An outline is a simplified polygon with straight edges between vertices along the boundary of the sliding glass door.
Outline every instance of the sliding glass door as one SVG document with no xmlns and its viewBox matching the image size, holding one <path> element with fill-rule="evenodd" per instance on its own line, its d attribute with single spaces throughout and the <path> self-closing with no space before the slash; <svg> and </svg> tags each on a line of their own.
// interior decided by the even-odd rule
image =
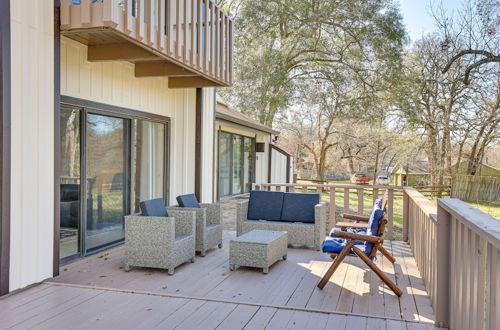
<svg viewBox="0 0 500 330">
<path fill-rule="evenodd" d="M 62 105 L 61 110 L 61 125 L 60 228 L 60 258 L 65 260 L 89 254 L 123 241 L 124 237 L 124 215 L 139 211 L 139 201 L 156 198 L 167 198 L 167 143 L 168 121 L 148 120 L 147 115 L 140 117 L 102 110 L 88 109 L 84 106 L 70 106 Z"/>
<path fill-rule="evenodd" d="M 128 120 L 119 118 L 89 113 L 86 117 L 86 133 L 85 137 L 86 143 L 85 164 L 86 176 L 86 230 L 85 243 L 86 251 L 90 252 L 124 239 L 124 217 L 128 210 L 127 194 L 128 190 L 128 166 L 127 162 L 128 156 Z"/>
<path fill-rule="evenodd" d="M 219 166 L 218 171 L 219 185 L 218 183 L 219 198 L 232 195 L 241 194 L 250 191 L 254 178 L 254 163 L 255 165 L 254 139 L 252 138 L 231 133 L 219 131 Z"/>
</svg>

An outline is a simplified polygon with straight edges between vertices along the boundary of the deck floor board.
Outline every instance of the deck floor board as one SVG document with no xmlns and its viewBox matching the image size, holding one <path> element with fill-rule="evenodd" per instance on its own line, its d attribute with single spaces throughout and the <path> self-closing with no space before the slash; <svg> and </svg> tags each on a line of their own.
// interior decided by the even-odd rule
<svg viewBox="0 0 500 330">
<path fill-rule="evenodd" d="M 430 301 L 408 245 L 404 243 L 387 241 L 384 245 L 397 259 L 395 267 L 379 254 L 376 264 L 399 284 L 405 295 L 398 299 L 382 281 L 358 258 L 346 258 L 322 291 L 315 286 L 331 264 L 331 258 L 314 250 L 292 248 L 288 249 L 288 260 L 275 263 L 266 276 L 260 269 L 242 267 L 232 272 L 228 269 L 229 240 L 235 233 L 225 233 L 224 248 L 210 250 L 206 257 L 196 257 L 195 264 L 187 263 L 177 268 L 173 276 L 168 276 L 165 270 L 134 268 L 128 273 L 123 270 L 124 247 L 118 247 L 62 267 L 60 276 L 16 294 L 0 299 L 0 329 L 55 328 L 65 327 L 106 329 L 118 325 L 124 329 L 149 329 L 154 328 L 203 329 L 280 329 L 352 329 L 433 329 L 434 315 Z"/>
</svg>

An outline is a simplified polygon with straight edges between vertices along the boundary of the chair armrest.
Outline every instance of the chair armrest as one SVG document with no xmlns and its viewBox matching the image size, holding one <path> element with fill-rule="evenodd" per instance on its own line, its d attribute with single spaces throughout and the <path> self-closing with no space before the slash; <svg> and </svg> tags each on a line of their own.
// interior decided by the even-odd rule
<svg viewBox="0 0 500 330">
<path fill-rule="evenodd" d="M 334 233 L 335 237 L 353 240 L 358 241 L 376 243 L 383 243 L 383 238 L 375 236 L 358 234 L 341 231 L 338 231 Z"/>
<path fill-rule="evenodd" d="M 326 225 L 329 215 L 329 202 L 323 201 L 316 205 L 315 206 L 315 229 L 314 227 L 315 235 L 315 241 L 316 249 L 321 249 L 322 243 L 326 235 Z"/>
<path fill-rule="evenodd" d="M 370 227 L 369 224 L 363 223 L 342 222 L 341 222 L 337 222 L 335 225 L 335 227 L 341 228 L 345 228 L 362 229 L 367 229 Z"/>
<path fill-rule="evenodd" d="M 358 221 L 368 222 L 369 221 L 369 217 L 356 215 L 351 214 L 347 214 L 345 213 L 341 216 L 345 219 L 348 219 Z"/>
<path fill-rule="evenodd" d="M 199 205 L 201 206 L 200 207 L 206 210 L 206 214 L 207 224 L 221 224 L 221 207 L 220 203 L 203 203 Z"/>
<path fill-rule="evenodd" d="M 243 235 L 242 230 L 242 225 L 243 221 L 247 220 L 248 210 L 249 200 L 238 200 L 237 203 L 236 216 L 236 220 L 237 236 Z"/>
<path fill-rule="evenodd" d="M 181 235 L 194 235 L 195 231 L 196 216 L 196 212 L 188 210 L 169 210 L 169 215 L 175 219 L 175 233 Z"/>
</svg>

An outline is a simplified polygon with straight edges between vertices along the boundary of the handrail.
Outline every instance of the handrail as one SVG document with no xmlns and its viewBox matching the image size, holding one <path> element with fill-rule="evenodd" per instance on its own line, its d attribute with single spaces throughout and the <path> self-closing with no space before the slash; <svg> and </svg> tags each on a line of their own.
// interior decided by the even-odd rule
<svg viewBox="0 0 500 330">
<path fill-rule="evenodd" d="M 453 329 L 498 329 L 499 325 L 500 306 L 498 302 L 500 291 L 500 221 L 476 209 L 470 205 L 458 199 L 438 199 L 437 207 L 416 190 L 410 187 L 404 187 L 404 221 L 407 237 L 436 314 L 436 325 Z"/>
<path fill-rule="evenodd" d="M 253 189 L 260 190 L 273 190 L 280 191 L 284 189 L 286 191 L 296 191 L 297 189 L 304 193 L 308 193 L 311 187 L 315 192 L 320 193 L 328 190 L 330 199 L 329 217 L 327 230 L 331 230 L 335 226 L 336 218 L 336 205 L 335 196 L 337 191 L 343 191 L 343 213 L 349 213 L 354 212 L 360 215 L 364 215 L 365 206 L 364 201 L 366 191 L 371 192 L 373 202 L 378 198 L 383 196 L 383 192 L 387 190 L 387 219 L 388 221 L 386 233 L 386 238 L 390 240 L 394 239 L 394 202 L 395 192 L 403 191 L 403 187 L 399 186 L 373 185 L 337 184 L 322 184 L 280 183 L 259 183 L 253 185 Z M 351 210 L 350 205 L 350 197 L 351 191 L 355 191 L 357 198 L 357 210 Z"/>
</svg>

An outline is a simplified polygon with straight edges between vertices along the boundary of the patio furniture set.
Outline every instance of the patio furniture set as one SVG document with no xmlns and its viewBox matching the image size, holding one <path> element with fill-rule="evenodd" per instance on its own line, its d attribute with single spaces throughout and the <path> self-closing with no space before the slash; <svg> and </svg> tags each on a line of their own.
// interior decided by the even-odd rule
<svg viewBox="0 0 500 330">
<path fill-rule="evenodd" d="M 288 246 L 301 246 L 323 251 L 331 256 L 334 261 L 317 286 L 322 289 L 346 256 L 360 257 L 399 297 L 403 293 L 376 265 L 373 261 L 378 250 L 393 264 L 396 259 L 382 247 L 383 235 L 387 221 L 385 217 L 385 203 L 381 200 L 377 200 L 370 217 L 344 214 L 344 219 L 355 220 L 355 222 L 339 222 L 325 240 L 326 225 L 329 214 L 328 202 L 320 201 L 320 194 L 261 191 L 251 191 L 249 199 L 238 201 L 236 216 L 237 237 L 229 241 L 229 263 L 230 271 L 242 266 L 262 268 L 264 274 L 268 273 L 271 266 L 279 260 L 286 260 Z M 129 271 L 132 266 L 167 269 L 169 275 L 173 274 L 176 267 L 188 261 L 195 262 L 195 251 L 204 257 L 209 249 L 222 246 L 222 228 L 220 204 L 199 204 L 194 194 L 177 196 L 178 206 L 166 207 L 162 198 L 140 202 L 141 214 L 128 215 L 125 219 L 125 270 Z"/>
</svg>

